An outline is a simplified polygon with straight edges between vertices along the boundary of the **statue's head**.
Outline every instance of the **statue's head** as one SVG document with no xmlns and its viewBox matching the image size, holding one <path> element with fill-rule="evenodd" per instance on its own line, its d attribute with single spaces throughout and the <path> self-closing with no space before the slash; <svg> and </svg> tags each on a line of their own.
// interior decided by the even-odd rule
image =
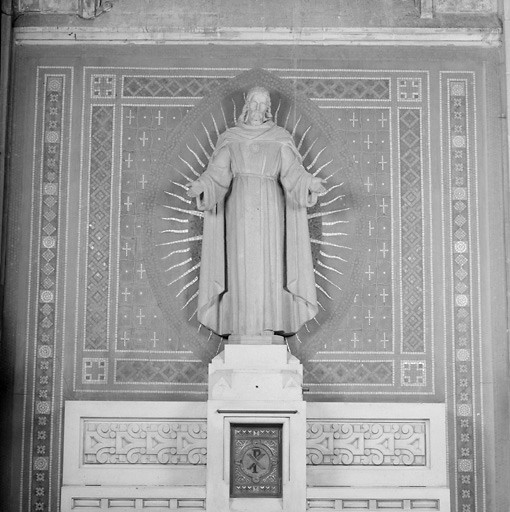
<svg viewBox="0 0 510 512">
<path fill-rule="evenodd" d="M 241 114 L 239 118 L 239 122 L 254 126 L 257 126 L 272 118 L 270 94 L 264 87 L 256 86 L 249 90 L 246 97 L 246 101 Z"/>
</svg>

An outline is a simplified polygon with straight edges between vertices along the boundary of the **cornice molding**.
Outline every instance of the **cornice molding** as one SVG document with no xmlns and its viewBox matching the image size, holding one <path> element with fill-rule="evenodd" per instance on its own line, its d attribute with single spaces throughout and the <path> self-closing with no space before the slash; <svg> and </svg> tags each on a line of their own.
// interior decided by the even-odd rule
<svg viewBox="0 0 510 512">
<path fill-rule="evenodd" d="M 167 45 L 184 44 L 207 44 L 230 45 L 258 44 L 269 45 L 347 45 L 358 46 L 375 45 L 398 46 L 430 46 L 435 47 L 450 46 L 497 47 L 502 44 L 502 30 L 498 28 L 436 28 L 382 27 L 356 28 L 352 27 L 332 28 L 318 28 L 308 27 L 297 30 L 284 27 L 267 28 L 261 27 L 232 27 L 209 30 L 198 28 L 194 31 L 173 29 L 167 30 L 148 30 L 135 27 L 118 28 L 58 26 L 18 27 L 14 29 L 15 44 L 26 45 L 56 44 L 61 45 L 84 44 L 163 44 Z"/>
</svg>

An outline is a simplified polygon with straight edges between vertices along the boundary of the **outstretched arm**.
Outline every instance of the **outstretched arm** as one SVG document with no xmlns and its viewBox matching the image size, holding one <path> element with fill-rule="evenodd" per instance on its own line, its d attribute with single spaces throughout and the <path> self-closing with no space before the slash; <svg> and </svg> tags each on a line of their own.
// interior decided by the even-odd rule
<svg viewBox="0 0 510 512">
<path fill-rule="evenodd" d="M 286 191 L 288 196 L 300 207 L 309 207 L 314 205 L 317 201 L 318 196 L 323 194 L 327 191 L 322 184 L 323 180 L 312 175 L 305 170 L 297 153 L 292 150 L 289 146 L 283 145 L 281 152 L 282 163 L 281 180 L 282 186 Z"/>
<path fill-rule="evenodd" d="M 224 146 L 213 154 L 207 168 L 200 177 L 189 186 L 187 193 L 188 197 L 195 197 L 197 201 L 197 208 L 202 211 L 212 209 L 217 203 L 223 199 L 228 190 L 232 178 L 230 168 L 230 154 L 227 146 Z"/>
</svg>

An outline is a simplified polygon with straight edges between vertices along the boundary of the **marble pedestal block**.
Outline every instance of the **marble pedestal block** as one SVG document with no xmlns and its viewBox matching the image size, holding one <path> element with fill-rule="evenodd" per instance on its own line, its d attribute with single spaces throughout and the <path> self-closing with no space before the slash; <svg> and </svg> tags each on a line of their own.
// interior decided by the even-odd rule
<svg viewBox="0 0 510 512">
<path fill-rule="evenodd" d="M 240 345 L 225 345 L 225 350 L 214 359 L 209 368 L 208 431 L 207 450 L 207 512 L 304 512 L 306 508 L 306 405 L 302 398 L 302 366 L 296 358 L 289 354 L 285 345 Z M 231 485 L 235 466 L 240 467 L 239 460 L 233 458 L 234 449 L 231 435 L 235 429 L 245 432 L 262 432 L 265 426 L 281 430 L 281 444 L 276 471 L 279 476 L 279 489 L 274 496 L 261 497 L 258 493 L 258 485 Z M 263 453 L 263 445 L 253 453 L 245 452 L 247 457 L 253 459 L 252 470 L 263 473 L 262 465 L 257 469 L 257 453 Z"/>
</svg>

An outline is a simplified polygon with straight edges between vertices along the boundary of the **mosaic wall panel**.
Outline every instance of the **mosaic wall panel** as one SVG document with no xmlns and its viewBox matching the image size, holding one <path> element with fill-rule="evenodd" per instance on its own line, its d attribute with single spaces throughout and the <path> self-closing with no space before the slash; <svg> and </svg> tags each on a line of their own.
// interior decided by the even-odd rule
<svg viewBox="0 0 510 512">
<path fill-rule="evenodd" d="M 363 394 L 379 384 L 381 394 L 434 394 L 430 292 L 432 277 L 422 252 L 431 239 L 427 208 L 430 182 L 430 163 L 422 148 L 428 144 L 428 74 L 424 72 L 382 74 L 371 72 L 314 73 L 277 70 L 265 74 L 258 70 L 251 82 L 265 80 L 274 91 L 273 108 L 276 122 L 291 132 L 309 171 L 328 180 L 328 192 L 309 214 L 316 277 L 321 313 L 289 341 L 289 348 L 306 363 L 306 382 L 312 395 Z M 81 230 L 88 230 L 84 326 L 78 327 L 77 356 L 75 390 L 108 392 L 117 388 L 127 392 L 153 389 L 205 395 L 205 365 L 221 348 L 222 340 L 200 328 L 195 316 L 202 226 L 202 218 L 185 194 L 185 186 L 204 169 L 219 133 L 235 123 L 243 104 L 244 85 L 235 90 L 235 75 L 249 77 L 244 70 L 195 70 L 187 75 L 184 71 L 87 68 L 84 79 L 90 86 L 84 100 L 84 125 L 89 136 L 88 155 L 83 167 L 90 189 L 81 198 L 88 214 L 83 216 Z M 324 133 L 334 133 L 336 153 L 329 148 Z M 208 93 L 216 107 L 199 101 Z M 300 100 L 290 100 L 295 89 L 301 93 Z M 160 218 L 157 225 L 146 221 L 152 215 Z M 110 128 L 110 136 L 102 136 L 106 122 Z M 165 280 L 168 290 L 156 289 Z M 355 275 L 348 283 L 344 274 Z"/>
<path fill-rule="evenodd" d="M 70 166 L 69 140 L 71 131 L 73 78 L 73 69 L 66 67 L 39 67 L 36 76 L 36 102 L 34 126 L 32 184 L 32 225 L 30 251 L 29 294 L 30 299 L 27 310 L 27 333 L 25 358 L 25 390 L 23 404 L 23 417 L 20 485 L 21 491 L 20 510 L 35 511 L 58 510 L 58 481 L 60 470 L 62 407 L 63 345 L 66 333 L 61 328 L 67 305 L 65 287 L 67 276 L 65 264 L 67 253 L 65 243 L 68 226 L 66 222 L 67 217 L 68 177 Z"/>
<path fill-rule="evenodd" d="M 78 293 L 79 304 L 84 303 L 84 315 L 78 318 L 75 341 L 77 358 L 77 370 L 73 377 L 75 390 L 104 393 L 118 387 L 132 392 L 166 390 L 178 395 L 206 396 L 206 365 L 190 351 L 163 318 L 149 283 L 142 249 L 141 220 L 144 210 L 143 195 L 153 176 L 154 168 L 160 166 L 167 136 L 182 120 L 191 106 L 149 106 L 118 103 L 117 92 L 123 83 L 123 95 L 135 94 L 135 83 L 114 74 L 97 71 L 84 76 L 85 85 L 83 125 L 89 140 L 82 164 L 82 181 L 88 184 L 88 191 L 83 186 L 80 231 L 86 237 L 87 257 L 80 267 L 85 285 Z M 144 81 L 145 87 L 136 91 L 142 96 L 150 85 Z M 189 84 L 191 91 L 201 92 Z"/>
<path fill-rule="evenodd" d="M 84 68 L 83 83 L 73 84 L 73 69 L 40 67 L 35 78 L 35 134 L 33 145 L 31 260 L 26 344 L 24 411 L 20 482 L 20 510 L 57 511 L 60 478 L 62 406 L 65 397 L 117 399 L 140 395 L 153 399 L 206 398 L 206 364 L 222 347 L 222 341 L 199 327 L 194 312 L 202 219 L 185 200 L 182 186 L 203 167 L 220 131 L 234 123 L 244 99 L 231 84 L 245 69 L 191 71 L 159 69 Z M 274 102 L 276 121 L 291 132 L 309 170 L 327 179 L 328 193 L 309 215 L 319 299 L 325 308 L 294 337 L 288 340 L 290 350 L 303 360 L 308 399 L 420 400 L 448 398 L 452 486 L 456 512 L 484 510 L 484 462 L 481 439 L 484 416 L 479 394 L 481 355 L 480 351 L 477 153 L 474 73 L 434 72 L 431 76 L 442 95 L 432 98 L 440 107 L 441 127 L 430 126 L 429 72 L 419 71 L 328 71 L 272 69 L 263 79 L 279 93 Z M 81 166 L 71 166 L 72 126 L 80 126 L 72 105 L 73 92 L 83 105 Z M 447 259 L 443 275 L 432 275 L 432 216 Z M 445 302 L 444 339 L 434 339 L 431 298 Z M 441 153 L 441 175 L 431 178 L 431 151 Z M 201 102 L 202 95 L 225 96 L 230 102 L 210 107 Z M 442 193 L 443 210 L 431 212 L 433 186 Z M 148 254 L 147 239 L 172 242 Z M 163 276 L 162 284 L 168 291 L 164 301 L 154 282 Z M 294 103 L 287 100 L 293 87 L 301 91 Z M 80 187 L 76 202 L 68 202 L 77 183 Z M 337 273 L 347 269 L 355 276 L 351 280 Z M 328 136 L 341 142 L 331 150 Z M 167 179 L 158 196 L 152 193 Z"/>
<path fill-rule="evenodd" d="M 478 174 L 475 89 L 475 77 L 473 73 L 458 73 L 442 72 L 440 77 L 441 85 L 441 128 L 443 203 L 443 228 L 446 259 L 444 269 L 445 296 L 447 297 L 445 331 L 452 341 L 448 348 L 446 364 L 448 370 L 446 384 L 448 405 L 452 413 L 449 431 L 452 450 L 450 473 L 453 492 L 452 502 L 457 510 L 464 512 L 484 510 L 485 502 L 485 489 L 484 472 L 479 469 L 485 467 L 484 453 L 481 449 L 484 419 L 483 404 L 477 383 L 481 380 L 480 368 L 483 357 L 480 327 L 480 263 L 478 229 Z"/>
<path fill-rule="evenodd" d="M 431 186 L 430 157 L 424 149 L 428 147 L 429 129 L 428 77 L 426 73 L 393 74 L 392 79 L 374 78 L 370 83 L 378 83 L 381 95 L 359 96 L 364 100 L 354 104 L 353 97 L 322 100 L 314 97 L 316 103 L 340 128 L 343 140 L 348 141 L 346 150 L 356 174 L 362 178 L 365 216 L 363 229 L 368 245 L 361 281 L 345 319 L 338 327 L 334 336 L 328 338 L 307 361 L 305 379 L 312 395 L 320 389 L 320 394 L 329 395 L 364 393 L 361 386 L 380 384 L 378 394 L 395 393 L 397 387 L 400 393 L 433 393 L 435 388 L 432 361 L 434 346 L 430 292 L 433 278 L 426 252 L 432 248 L 430 209 Z M 390 93 L 382 93 L 381 83 L 393 88 Z M 392 361 L 380 359 L 377 355 L 391 354 Z M 313 87 L 308 94 L 317 86 L 314 81 L 304 80 Z M 347 372 L 351 378 L 344 379 Z"/>
</svg>

